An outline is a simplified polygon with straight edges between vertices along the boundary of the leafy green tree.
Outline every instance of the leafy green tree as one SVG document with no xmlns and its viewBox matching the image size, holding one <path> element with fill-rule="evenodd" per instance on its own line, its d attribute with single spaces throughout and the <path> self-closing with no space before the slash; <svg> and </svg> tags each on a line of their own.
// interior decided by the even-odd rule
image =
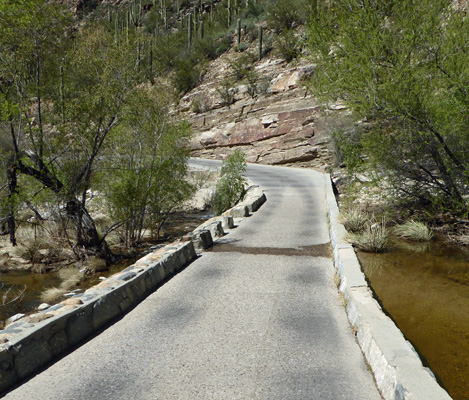
<svg viewBox="0 0 469 400">
<path fill-rule="evenodd" d="M 310 86 L 316 94 L 329 101 L 345 100 L 363 126 L 360 145 L 374 168 L 388 179 L 401 195 L 426 204 L 438 202 L 446 207 L 465 210 L 467 206 L 465 196 L 468 192 L 469 166 L 468 149 L 469 107 L 468 87 L 469 79 L 469 27 L 465 15 L 449 0 L 424 0 L 417 2 L 411 0 L 387 1 L 336 0 L 316 2 L 309 27 L 310 49 L 317 64 Z"/>
<path fill-rule="evenodd" d="M 246 193 L 245 189 L 246 183 L 245 173 L 247 169 L 247 165 L 245 159 L 245 155 L 241 150 L 236 150 L 225 159 L 220 170 L 220 176 L 216 186 L 216 189 L 213 201 L 213 207 L 216 214 L 220 214 L 232 207 L 242 199 Z"/>
<path fill-rule="evenodd" d="M 28 0 L 13 1 L 5 0 L 0 3 L 0 119 L 3 123 L 1 131 L 1 140 L 5 145 L 3 149 L 7 182 L 6 207 L 1 230 L 1 234 L 9 234 L 11 243 L 16 246 L 15 232 L 16 228 L 15 212 L 18 190 L 18 173 L 35 174 L 43 180 L 51 182 L 51 176 L 48 165 L 44 161 L 43 157 L 46 151 L 45 140 L 45 128 L 48 122 L 44 112 L 48 105 L 47 98 L 53 83 L 53 71 L 57 71 L 57 63 L 60 59 L 59 55 L 66 50 L 67 40 L 64 34 L 71 27 L 69 17 L 62 7 L 44 0 Z"/>
<path fill-rule="evenodd" d="M 123 40 L 98 25 L 91 24 L 74 33 L 74 45 L 72 50 L 71 23 L 65 10 L 55 3 L 44 0 L 23 1 L 15 6 L 2 4 L 2 17 L 8 18 L 8 24 L 2 24 L 3 34 L 0 43 L 3 57 L 0 61 L 1 74 L 0 85 L 2 118 L 6 126 L 10 142 L 8 175 L 9 187 L 8 198 L 13 198 L 18 189 L 17 174 L 28 176 L 56 196 L 67 217 L 75 226 L 75 248 L 97 253 L 109 260 L 112 256 L 106 243 L 99 235 L 93 220 L 86 208 L 87 192 L 92 186 L 96 170 L 102 166 L 102 154 L 114 129 L 119 125 L 124 106 L 133 87 L 143 79 L 143 72 L 138 68 L 141 62 L 134 48 L 138 38 L 132 37 Z M 14 215 L 11 211 L 6 219 L 10 237 L 14 236 Z"/>
<path fill-rule="evenodd" d="M 105 173 L 105 184 L 109 207 L 114 220 L 123 223 L 123 239 L 126 245 L 135 246 L 141 241 L 146 230 L 152 230 L 159 238 L 159 233 L 170 212 L 188 198 L 193 192 L 193 187 L 186 180 L 188 153 L 187 141 L 190 137 L 190 129 L 186 123 L 169 123 L 167 116 L 166 106 L 159 93 L 161 88 L 153 87 L 151 88 L 136 88 L 132 93 L 131 100 L 125 110 L 125 121 L 116 132 L 110 154 L 112 173 Z"/>
</svg>

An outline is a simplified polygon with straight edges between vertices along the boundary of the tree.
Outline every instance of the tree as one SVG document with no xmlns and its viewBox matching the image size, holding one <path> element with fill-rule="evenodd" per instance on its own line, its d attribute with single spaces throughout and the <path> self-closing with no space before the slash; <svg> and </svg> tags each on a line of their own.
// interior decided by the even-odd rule
<svg viewBox="0 0 469 400">
<path fill-rule="evenodd" d="M 189 153 L 187 142 L 190 137 L 190 129 L 186 123 L 172 123 L 168 121 L 167 104 L 161 94 L 165 90 L 153 87 L 139 87 L 134 89 L 123 116 L 125 120 L 116 133 L 111 150 L 112 154 L 109 154 L 111 173 L 105 172 L 105 180 L 103 179 L 111 214 L 115 220 L 124 226 L 123 239 L 126 245 L 135 246 L 141 241 L 146 230 L 150 229 L 155 232 L 157 237 L 170 212 L 188 198 L 193 193 L 193 187 L 186 181 L 187 163 Z"/>
<path fill-rule="evenodd" d="M 241 150 L 236 150 L 225 159 L 220 170 L 220 176 L 216 186 L 216 189 L 213 202 L 214 211 L 218 215 L 232 207 L 242 199 L 246 192 L 245 188 L 246 182 L 245 174 L 247 167 L 245 159 L 245 155 Z"/>
<path fill-rule="evenodd" d="M 56 197 L 69 221 L 75 225 L 75 248 L 96 253 L 110 260 L 112 255 L 104 239 L 100 236 L 86 207 L 87 193 L 93 183 L 94 175 L 102 162 L 100 155 L 106 147 L 110 136 L 119 123 L 119 119 L 132 88 L 143 79 L 139 67 L 140 60 L 135 49 L 136 38 L 132 36 L 125 42 L 98 25 L 91 24 L 71 35 L 71 21 L 62 7 L 46 0 L 31 0 L 17 3 L 6 1 L 0 5 L 2 23 L 0 71 L 1 117 L 8 129 L 9 143 L 7 175 L 9 191 L 7 198 L 8 207 L 7 224 L 3 231 L 9 233 L 14 244 L 15 225 L 13 201 L 18 191 L 17 174 L 21 174 L 35 181 Z"/>
<path fill-rule="evenodd" d="M 438 203 L 452 209 L 467 210 L 465 196 L 468 192 L 469 167 L 468 149 L 469 107 L 468 87 L 469 77 L 469 27 L 464 14 L 449 0 L 388 0 L 384 1 L 338 0 L 317 2 L 309 27 L 310 47 L 317 64 L 311 87 L 314 92 L 328 101 L 345 99 L 358 120 L 366 122 L 360 136 L 360 145 L 373 167 L 382 175 L 405 197 L 416 199 L 422 204 Z"/>
<path fill-rule="evenodd" d="M 71 22 L 63 8 L 43 0 L 28 1 L 24 0 L 17 1 L 5 0 L 0 3 L 0 121 L 4 121 L 2 132 L 2 142 L 5 144 L 3 158 L 6 162 L 5 166 L 8 191 L 5 202 L 6 216 L 0 230 L 2 234 L 9 234 L 11 243 L 16 246 L 15 228 L 15 212 L 18 190 L 18 172 L 31 174 L 35 173 L 48 182 L 51 178 L 47 165 L 43 159 L 45 148 L 44 136 L 45 132 L 44 107 L 53 79 L 51 71 L 56 70 L 57 55 L 66 49 L 66 41 L 62 35 Z M 39 168 L 34 170 L 33 163 Z"/>
</svg>

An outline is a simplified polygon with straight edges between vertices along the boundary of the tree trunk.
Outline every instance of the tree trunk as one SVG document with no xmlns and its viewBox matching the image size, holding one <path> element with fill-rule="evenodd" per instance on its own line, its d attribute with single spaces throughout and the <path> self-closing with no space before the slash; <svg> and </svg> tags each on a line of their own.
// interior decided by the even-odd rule
<svg viewBox="0 0 469 400">
<path fill-rule="evenodd" d="M 15 167 L 11 166 L 7 171 L 8 186 L 9 190 L 8 197 L 8 215 L 6 225 L 7 223 L 7 231 L 9 235 L 10 242 L 13 246 L 17 246 L 16 235 L 15 207 L 14 201 L 17 190 L 17 176 Z"/>
<path fill-rule="evenodd" d="M 93 220 L 84 206 L 78 199 L 73 198 L 67 201 L 65 209 L 67 215 L 75 224 L 77 228 L 77 236 L 76 247 L 84 249 L 88 253 L 93 253 L 103 258 L 109 264 L 115 259 L 105 240 L 100 239 L 99 235 Z M 48 169 L 44 163 L 39 163 L 37 157 L 28 155 L 36 165 L 40 165 L 38 169 L 26 165 L 21 162 L 16 163 L 19 171 L 34 178 L 59 196 L 63 195 L 64 184 L 57 178 L 53 172 Z"/>
<path fill-rule="evenodd" d="M 74 222 L 77 228 L 77 236 L 76 247 L 83 248 L 88 252 L 92 252 L 104 259 L 109 264 L 114 261 L 114 257 L 105 240 L 100 239 L 96 226 L 93 219 L 80 201 L 76 199 L 72 199 L 67 202 L 65 209 L 67 217 L 71 218 Z"/>
</svg>

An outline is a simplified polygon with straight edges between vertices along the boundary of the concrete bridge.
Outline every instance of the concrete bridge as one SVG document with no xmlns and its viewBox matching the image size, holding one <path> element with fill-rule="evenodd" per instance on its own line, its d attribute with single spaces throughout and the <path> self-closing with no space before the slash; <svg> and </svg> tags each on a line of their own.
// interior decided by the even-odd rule
<svg viewBox="0 0 469 400">
<path fill-rule="evenodd" d="M 436 383 L 394 325 L 381 311 L 374 300 L 356 263 L 352 249 L 342 239 L 342 227 L 336 222 L 337 208 L 325 175 L 311 170 L 249 165 L 248 177 L 265 191 L 268 201 L 254 216 L 247 218 L 182 271 L 149 296 L 139 305 L 107 329 L 6 395 L 6 399 L 257 399 L 381 399 L 445 399 L 450 397 Z M 194 164 L 215 167 L 217 163 L 198 160 Z M 338 267 L 341 281 L 336 279 L 334 264 Z"/>
</svg>

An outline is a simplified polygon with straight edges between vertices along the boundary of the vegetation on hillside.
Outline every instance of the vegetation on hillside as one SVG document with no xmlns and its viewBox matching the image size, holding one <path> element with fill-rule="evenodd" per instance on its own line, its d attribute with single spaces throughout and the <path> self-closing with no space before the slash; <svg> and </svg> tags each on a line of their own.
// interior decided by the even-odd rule
<svg viewBox="0 0 469 400">
<path fill-rule="evenodd" d="M 43 250 L 44 237 L 49 237 L 61 247 L 70 247 L 78 259 L 94 253 L 111 263 L 113 256 L 106 239 L 110 233 L 117 233 L 121 243 L 131 247 L 138 245 L 148 230 L 157 237 L 169 213 L 191 195 L 194 188 L 186 180 L 187 145 L 191 128 L 184 122 L 173 122 L 169 117 L 169 107 L 180 96 L 195 86 L 204 74 L 207 63 L 229 49 L 235 37 L 241 61 L 233 63 L 233 70 L 247 79 L 253 97 L 259 88 L 252 64 L 271 50 L 272 39 L 262 34 L 262 22 L 267 18 L 270 32 L 277 32 L 282 43 L 297 43 L 290 30 L 304 22 L 306 2 L 296 0 L 297 10 L 291 10 L 287 1 L 276 2 L 261 0 L 246 2 L 226 0 L 219 2 L 187 1 L 161 2 L 137 0 L 100 4 L 93 8 L 73 10 L 62 4 L 45 0 L 0 0 L 0 171 L 2 183 L 0 190 L 0 234 L 9 237 L 12 246 L 17 244 L 19 231 L 34 229 L 34 243 L 28 245 L 36 256 Z M 248 44 L 258 40 L 258 54 L 244 52 Z M 297 46 L 288 50 L 288 61 L 297 56 Z M 96 215 L 96 193 L 100 200 L 101 214 Z M 232 91 L 227 81 L 227 94 Z M 224 201 L 231 197 L 226 193 Z"/>
<path fill-rule="evenodd" d="M 467 149 L 469 145 L 469 96 L 469 28 L 465 11 L 449 0 L 424 0 L 416 2 L 410 0 L 380 1 L 341 0 L 337 1 L 315 1 L 309 28 L 309 46 L 317 66 L 310 85 L 314 93 L 329 101 L 344 100 L 354 113 L 356 124 L 336 134 L 336 142 L 343 162 L 356 171 L 362 170 L 373 171 L 378 179 L 385 179 L 387 185 L 394 189 L 396 198 L 431 212 L 448 211 L 467 216 L 467 207 L 469 172 L 469 159 Z"/>
</svg>

